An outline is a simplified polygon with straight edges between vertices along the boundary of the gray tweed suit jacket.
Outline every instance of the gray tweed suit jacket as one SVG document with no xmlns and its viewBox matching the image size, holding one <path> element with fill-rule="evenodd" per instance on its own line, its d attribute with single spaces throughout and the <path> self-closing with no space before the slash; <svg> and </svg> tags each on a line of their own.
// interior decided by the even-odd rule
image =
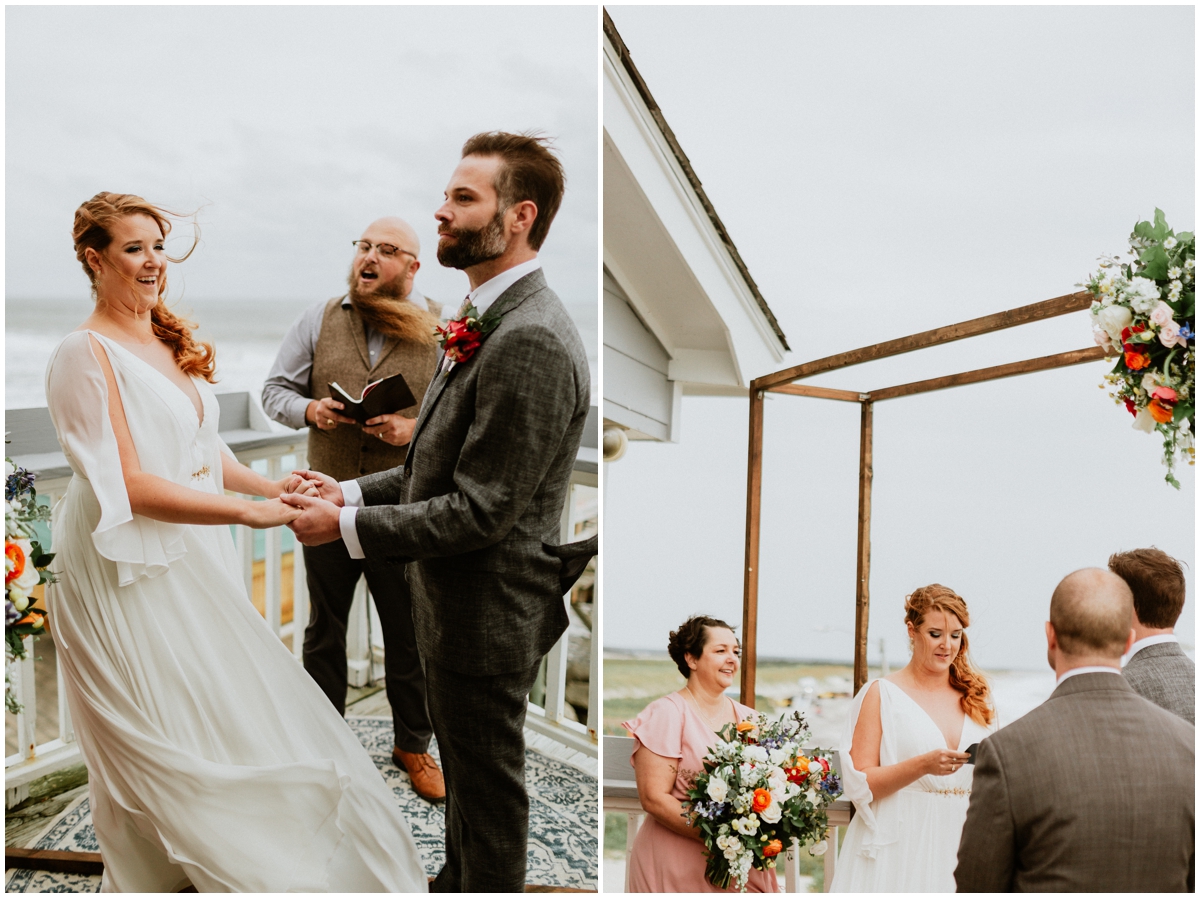
<svg viewBox="0 0 1200 898">
<path fill-rule="evenodd" d="M 967 816 L 962 833 L 955 876 L 958 891 L 1194 891 L 1195 727 L 1140 697 L 1115 673 L 1094 672 L 1076 675 L 1062 682 L 1044 704 L 980 742 Z"/>
<path fill-rule="evenodd" d="M 1186 656 L 1177 642 L 1150 645 L 1139 650 L 1130 659 L 1122 673 L 1135 692 L 1159 706 L 1195 724 L 1195 682 L 1196 670 L 1194 662 Z"/>
<path fill-rule="evenodd" d="M 368 563 L 407 565 L 417 640 L 423 658 L 460 673 L 487 676 L 529 670 L 553 645 L 568 625 L 562 590 L 563 553 L 559 550 L 561 513 L 589 408 L 590 378 L 586 354 L 576 328 L 539 268 L 519 280 L 495 301 L 493 309 L 503 317 L 470 359 L 434 376 L 423 400 L 404 466 L 358 479 L 366 506 L 357 513 L 356 529 Z"/>
</svg>

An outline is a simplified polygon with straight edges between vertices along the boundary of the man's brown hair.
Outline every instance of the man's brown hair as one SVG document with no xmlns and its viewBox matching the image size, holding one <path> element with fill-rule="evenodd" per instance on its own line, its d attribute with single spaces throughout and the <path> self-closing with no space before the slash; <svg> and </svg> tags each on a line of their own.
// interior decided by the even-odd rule
<svg viewBox="0 0 1200 898">
<path fill-rule="evenodd" d="M 1161 550 L 1151 547 L 1112 554 L 1108 562 L 1109 569 L 1124 580 L 1132 591 L 1135 614 L 1140 624 L 1157 629 L 1173 627 L 1181 614 L 1185 599 L 1186 585 L 1183 570 L 1179 562 Z"/>
<path fill-rule="evenodd" d="M 532 201 L 537 208 L 537 215 L 528 235 L 529 245 L 535 251 L 539 250 L 547 235 L 551 224 L 559 208 L 565 188 L 565 177 L 561 163 L 550 149 L 551 139 L 531 134 L 516 134 L 504 132 L 484 132 L 469 138 L 461 149 L 463 158 L 471 155 L 500 157 L 501 163 L 496 174 L 494 186 L 497 192 L 500 212 L 519 202 Z"/>
</svg>

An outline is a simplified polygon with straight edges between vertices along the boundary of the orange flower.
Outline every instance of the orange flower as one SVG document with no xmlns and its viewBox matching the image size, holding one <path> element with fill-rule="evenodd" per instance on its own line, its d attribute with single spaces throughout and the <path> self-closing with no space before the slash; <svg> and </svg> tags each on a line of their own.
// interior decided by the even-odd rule
<svg viewBox="0 0 1200 898">
<path fill-rule="evenodd" d="M 773 799 L 770 791 L 760 788 L 755 790 L 754 794 L 752 807 L 754 812 L 760 813 L 771 805 Z"/>
<path fill-rule="evenodd" d="M 745 720 L 738 723 L 736 728 L 738 733 L 743 733 L 751 731 L 756 728 L 756 724 L 750 720 Z"/>
<path fill-rule="evenodd" d="M 5 552 L 7 559 L 12 562 L 13 568 L 6 573 L 5 581 L 6 585 L 15 579 L 19 578 L 24 573 L 26 562 L 26 557 L 24 552 L 20 546 L 15 543 L 6 541 Z"/>
<path fill-rule="evenodd" d="M 777 839 L 772 839 L 764 846 L 762 851 L 763 857 L 769 858 L 778 855 L 782 849 L 782 841 Z"/>
<path fill-rule="evenodd" d="M 1154 399 L 1148 404 L 1147 409 L 1156 421 L 1160 423 L 1166 423 L 1171 421 L 1173 417 L 1173 408 L 1163 405 L 1159 399 Z"/>
<path fill-rule="evenodd" d="M 1124 355 L 1127 368 L 1134 371 L 1148 367 L 1151 363 L 1150 357 L 1146 354 L 1135 351 L 1126 351 Z"/>
</svg>

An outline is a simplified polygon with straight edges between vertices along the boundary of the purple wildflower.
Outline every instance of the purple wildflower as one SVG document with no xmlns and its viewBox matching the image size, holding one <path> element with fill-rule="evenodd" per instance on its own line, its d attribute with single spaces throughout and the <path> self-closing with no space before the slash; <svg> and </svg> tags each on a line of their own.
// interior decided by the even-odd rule
<svg viewBox="0 0 1200 898">
<path fill-rule="evenodd" d="M 21 619 L 22 613 L 16 609 L 15 605 L 11 601 L 6 598 L 5 607 L 5 622 L 7 627 Z"/>
<path fill-rule="evenodd" d="M 23 494 L 32 490 L 36 474 L 18 466 L 14 473 L 8 476 L 6 480 L 5 491 L 6 500 L 11 500 Z"/>
</svg>

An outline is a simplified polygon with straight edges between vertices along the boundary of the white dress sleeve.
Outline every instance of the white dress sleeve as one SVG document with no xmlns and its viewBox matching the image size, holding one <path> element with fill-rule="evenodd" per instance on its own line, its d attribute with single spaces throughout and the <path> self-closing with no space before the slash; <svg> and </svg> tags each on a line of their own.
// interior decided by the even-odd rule
<svg viewBox="0 0 1200 898">
<path fill-rule="evenodd" d="M 865 696 L 876 679 L 867 682 L 854 698 L 842 737 L 840 750 L 843 796 L 854 804 L 857 818 L 867 831 L 860 847 L 864 856 L 874 858 L 881 847 L 899 841 L 899 828 L 894 814 L 877 817 L 873 806 L 874 798 L 864 773 L 854 766 L 850 753 L 854 732 Z M 890 756 L 895 753 L 889 750 L 890 727 L 888 722 L 890 703 L 886 690 L 880 684 L 879 691 L 881 723 L 883 731 L 880 748 L 881 764 L 896 763 Z"/>
<path fill-rule="evenodd" d="M 142 577 L 155 577 L 165 572 L 171 563 L 186 554 L 183 525 L 158 521 L 132 513 L 124 479 L 116 438 L 109 419 L 107 382 L 102 367 L 94 355 L 87 331 L 70 334 L 53 354 L 47 368 L 46 391 L 49 410 L 61 446 L 76 476 L 87 481 L 100 506 L 100 519 L 91 537 L 98 553 L 116 564 L 119 586 L 125 586 Z M 122 380 L 118 360 L 109 355 L 119 388 Z"/>
</svg>

